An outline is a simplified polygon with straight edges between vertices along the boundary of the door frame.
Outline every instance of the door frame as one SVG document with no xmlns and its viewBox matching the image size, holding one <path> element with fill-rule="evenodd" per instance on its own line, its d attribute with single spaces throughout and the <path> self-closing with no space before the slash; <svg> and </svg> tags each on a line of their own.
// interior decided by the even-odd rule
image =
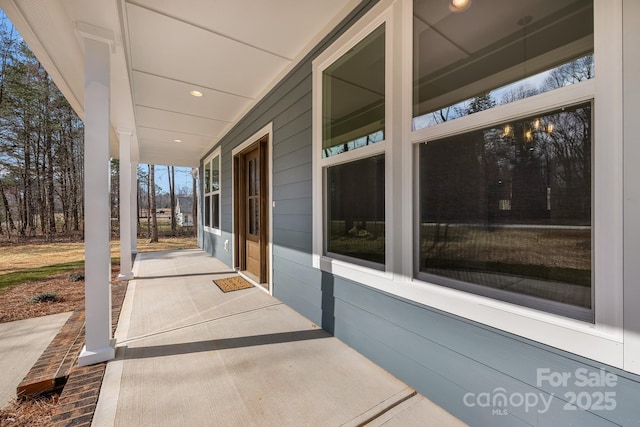
<svg viewBox="0 0 640 427">
<path fill-rule="evenodd" d="M 273 254 L 272 250 L 273 222 L 272 208 L 274 203 L 273 198 L 273 124 L 269 123 L 244 141 L 232 150 L 232 222 L 233 236 L 232 240 L 233 266 L 236 271 L 259 288 L 273 295 Z M 266 288 L 255 282 L 249 277 L 241 273 L 240 268 L 240 255 L 242 250 L 239 246 L 239 225 L 244 222 L 238 220 L 240 202 L 238 199 L 238 172 L 236 164 L 238 157 L 251 146 L 266 138 L 267 139 L 266 148 L 266 175 L 267 181 L 266 183 L 267 197 L 265 198 L 266 204 L 264 211 L 266 214 L 267 235 L 266 242 L 266 254 L 264 262 L 266 262 Z"/>
</svg>

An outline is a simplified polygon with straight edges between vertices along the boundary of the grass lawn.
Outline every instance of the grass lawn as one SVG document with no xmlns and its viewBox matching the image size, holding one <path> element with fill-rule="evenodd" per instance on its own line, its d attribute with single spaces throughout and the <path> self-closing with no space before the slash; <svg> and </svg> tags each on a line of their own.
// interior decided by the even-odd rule
<svg viewBox="0 0 640 427">
<path fill-rule="evenodd" d="M 68 272 L 73 270 L 82 269 L 84 266 L 84 260 L 76 261 L 46 266 L 30 268 L 26 268 L 18 271 L 14 271 L 0 275 L 0 290 L 24 283 L 37 281 L 48 278 L 55 275 Z"/>
<path fill-rule="evenodd" d="M 45 279 L 52 276 L 74 270 L 84 268 L 84 242 L 59 242 L 57 243 L 45 243 L 11 244 L 0 248 L 0 290 L 23 283 Z M 171 237 L 162 239 L 157 243 L 149 243 L 147 239 L 137 241 L 138 252 L 145 252 L 180 249 L 197 248 L 197 243 L 194 237 Z M 111 243 L 112 263 L 119 263 L 119 241 L 114 239 Z"/>
</svg>

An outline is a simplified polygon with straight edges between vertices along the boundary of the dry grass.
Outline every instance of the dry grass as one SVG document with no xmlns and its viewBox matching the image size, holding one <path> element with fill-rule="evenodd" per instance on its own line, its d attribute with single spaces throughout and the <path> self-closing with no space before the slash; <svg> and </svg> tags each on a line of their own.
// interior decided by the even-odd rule
<svg viewBox="0 0 640 427">
<path fill-rule="evenodd" d="M 84 259 L 84 245 L 82 242 L 64 243 L 34 243 L 28 244 L 8 244 L 3 247 L 0 253 L 0 274 L 4 274 L 22 270 L 75 261 L 79 261 Z"/>
<path fill-rule="evenodd" d="M 84 260 L 84 242 L 40 242 L 34 241 L 29 243 L 7 243 L 0 247 L 0 275 L 22 270 L 76 261 Z M 149 243 L 148 240 L 137 239 L 138 252 L 145 252 L 162 250 L 196 248 L 197 243 L 194 237 L 171 237 L 160 239 L 159 243 Z M 111 257 L 119 257 L 119 241 L 114 239 L 111 243 Z"/>
<path fill-rule="evenodd" d="M 21 426 L 28 426 L 32 427 L 49 425 L 58 400 L 59 395 L 42 396 L 13 402 L 5 408 L 0 411 L 0 427 Z"/>
</svg>

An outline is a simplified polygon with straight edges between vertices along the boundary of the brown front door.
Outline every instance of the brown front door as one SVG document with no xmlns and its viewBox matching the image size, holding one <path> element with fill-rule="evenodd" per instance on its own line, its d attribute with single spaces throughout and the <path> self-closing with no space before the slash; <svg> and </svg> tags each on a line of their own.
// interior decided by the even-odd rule
<svg viewBox="0 0 640 427">
<path fill-rule="evenodd" d="M 241 153 L 234 159 L 236 167 L 236 223 L 237 239 L 236 243 L 238 267 L 254 280 L 266 286 L 268 261 L 267 256 L 267 208 L 266 203 L 267 199 L 267 166 L 266 161 L 267 139 L 263 138 Z"/>
</svg>

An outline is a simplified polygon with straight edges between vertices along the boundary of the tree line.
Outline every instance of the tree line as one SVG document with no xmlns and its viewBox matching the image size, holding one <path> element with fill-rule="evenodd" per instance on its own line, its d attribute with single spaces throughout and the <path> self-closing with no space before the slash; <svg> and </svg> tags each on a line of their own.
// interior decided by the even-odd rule
<svg viewBox="0 0 640 427">
<path fill-rule="evenodd" d="M 3 15 L 0 30 L 0 139 L 0 164 L 1 232 L 11 239 L 12 234 L 23 237 L 34 236 L 39 233 L 48 236 L 61 232 L 71 234 L 81 232 L 83 213 L 83 127 L 82 123 L 34 55 L 7 19 Z"/>
<path fill-rule="evenodd" d="M 49 239 L 63 237 L 82 238 L 84 218 L 84 128 L 82 122 L 35 56 L 4 14 L 0 12 L 0 235 L 5 240 L 23 239 L 39 236 Z M 175 208 L 176 204 L 175 170 L 169 166 L 170 192 L 165 193 L 155 184 L 154 165 L 140 165 L 138 169 L 138 189 L 139 217 L 148 218 L 147 234 L 152 240 L 157 239 L 156 205 L 171 209 L 171 233 L 176 234 Z M 119 163 L 114 159 L 111 163 L 111 195 L 112 217 L 117 225 L 119 217 Z"/>
</svg>

